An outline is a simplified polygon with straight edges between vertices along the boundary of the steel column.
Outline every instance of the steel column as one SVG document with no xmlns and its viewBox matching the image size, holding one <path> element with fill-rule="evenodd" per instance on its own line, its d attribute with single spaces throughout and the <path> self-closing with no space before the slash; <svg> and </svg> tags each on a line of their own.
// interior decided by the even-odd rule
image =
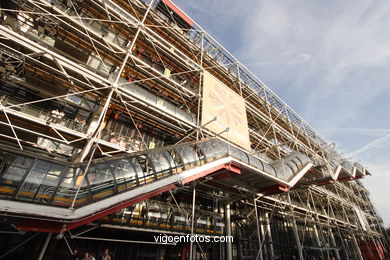
<svg viewBox="0 0 390 260">
<path fill-rule="evenodd" d="M 225 229 L 226 227 L 225 235 L 228 237 L 232 235 L 231 226 L 231 213 L 230 204 L 227 204 L 226 203 L 224 212 L 225 216 Z M 226 260 L 232 260 L 232 242 L 228 241 L 230 242 L 225 243 L 226 255 Z"/>
<path fill-rule="evenodd" d="M 46 236 L 44 243 L 42 246 L 40 253 L 37 259 L 38 260 L 42 260 L 47 248 L 51 238 L 52 234 L 53 233 L 48 233 Z"/>
</svg>

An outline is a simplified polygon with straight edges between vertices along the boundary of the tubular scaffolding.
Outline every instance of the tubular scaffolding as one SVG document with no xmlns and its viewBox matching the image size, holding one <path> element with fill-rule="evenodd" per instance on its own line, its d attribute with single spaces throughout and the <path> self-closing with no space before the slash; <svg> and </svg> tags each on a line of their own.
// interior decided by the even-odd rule
<svg viewBox="0 0 390 260">
<path fill-rule="evenodd" d="M 314 129 L 210 35 L 170 0 L 34 0 L 0 0 L 0 228 L 0 244 L 6 252 L 0 256 L 18 258 L 28 245 L 43 250 L 28 253 L 34 258 L 59 257 L 77 244 L 79 248 L 101 250 L 104 242 L 110 245 L 115 259 L 164 259 L 169 256 L 174 259 L 384 259 L 390 248 L 383 233 L 383 224 L 371 203 L 368 192 L 358 179 L 372 174 L 363 166 L 346 159 Z M 249 144 L 247 148 L 228 137 L 234 130 L 216 116 L 208 122 L 204 121 L 206 73 L 243 100 L 247 123 Z M 158 233 L 184 235 L 216 236 L 231 235 L 235 241 L 224 244 L 190 243 L 162 245 L 154 242 L 149 235 Z M 129 234 L 137 236 L 144 240 L 128 240 Z M 221 131 L 211 128 L 218 123 Z M 54 245 L 59 250 L 54 252 L 49 245 Z M 59 233 L 56 240 L 51 233 Z M 21 244 L 12 244 L 20 238 Z M 44 235 L 35 232 L 50 232 Z"/>
</svg>

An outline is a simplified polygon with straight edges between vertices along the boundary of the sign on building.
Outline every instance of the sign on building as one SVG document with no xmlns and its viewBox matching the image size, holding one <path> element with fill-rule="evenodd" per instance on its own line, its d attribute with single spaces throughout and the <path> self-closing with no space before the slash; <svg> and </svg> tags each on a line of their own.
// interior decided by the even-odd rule
<svg viewBox="0 0 390 260">
<path fill-rule="evenodd" d="M 217 134 L 223 133 L 220 135 L 233 143 L 242 147 L 250 151 L 250 144 L 246 111 L 245 106 L 245 100 L 239 95 L 216 78 L 206 71 L 204 74 L 203 83 L 203 88 L 202 117 L 201 124 L 204 125 L 209 130 Z M 215 116 L 217 120 L 208 124 Z M 228 127 L 229 131 L 225 131 Z"/>
</svg>

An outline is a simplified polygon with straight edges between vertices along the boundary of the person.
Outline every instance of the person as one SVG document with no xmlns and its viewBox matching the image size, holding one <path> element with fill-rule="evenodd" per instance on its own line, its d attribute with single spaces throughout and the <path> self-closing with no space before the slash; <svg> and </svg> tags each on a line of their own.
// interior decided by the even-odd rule
<svg viewBox="0 0 390 260">
<path fill-rule="evenodd" d="M 79 117 L 77 116 L 74 120 L 74 129 L 76 129 L 76 131 L 79 127 L 80 121 L 81 121 Z"/>
<path fill-rule="evenodd" d="M 54 109 L 50 112 L 50 116 L 46 123 L 48 124 L 52 123 L 50 122 L 56 123 L 57 119 L 60 114 L 59 110 L 58 109 Z"/>
<path fill-rule="evenodd" d="M 143 54 L 145 50 L 143 48 L 139 48 L 137 54 L 136 53 L 137 58 L 141 58 L 141 57 Z"/>
<path fill-rule="evenodd" d="M 111 260 L 111 256 L 109 255 L 109 251 L 110 250 L 106 249 L 105 248 L 104 253 L 102 257 L 102 260 Z"/>
<path fill-rule="evenodd" d="M 74 260 L 80 260 L 79 251 L 76 247 L 73 251 L 73 253 L 71 259 Z"/>
<path fill-rule="evenodd" d="M 126 80 L 129 82 L 131 82 L 136 79 L 134 78 L 137 77 L 133 74 L 129 74 L 126 76 Z"/>
<path fill-rule="evenodd" d="M 58 123 L 64 118 L 65 114 L 62 110 L 58 113 L 56 124 L 57 123 Z"/>
<path fill-rule="evenodd" d="M 91 252 L 90 255 L 90 259 L 92 260 L 96 260 L 95 255 L 97 255 L 93 252 Z"/>
<path fill-rule="evenodd" d="M 74 121 L 76 123 L 74 124 L 75 126 L 74 128 L 76 131 L 83 132 L 84 128 L 86 124 L 86 121 L 85 120 L 80 118 L 81 117 L 76 117 Z"/>
<path fill-rule="evenodd" d="M 125 137 L 121 136 L 119 140 L 119 146 L 123 148 L 127 148 L 126 147 Z"/>
<path fill-rule="evenodd" d="M 83 118 L 80 122 L 80 129 L 79 127 L 80 130 L 78 131 L 83 132 L 86 125 L 86 120 L 84 119 Z"/>
<path fill-rule="evenodd" d="M 87 251 L 82 259 L 83 260 L 91 260 L 90 256 L 88 252 Z"/>
<path fill-rule="evenodd" d="M 135 152 L 140 151 L 141 147 L 141 142 L 137 139 L 135 139 L 134 144 L 134 148 L 133 149 Z"/>
<path fill-rule="evenodd" d="M 156 66 L 159 62 L 160 60 L 158 56 L 154 56 L 154 54 L 151 59 L 152 60 L 151 63 L 151 67 L 154 67 L 152 68 L 156 67 Z"/>
<path fill-rule="evenodd" d="M 110 133 L 110 138 L 109 142 L 112 143 L 117 143 L 117 141 L 115 137 L 115 133 L 113 132 Z"/>
</svg>

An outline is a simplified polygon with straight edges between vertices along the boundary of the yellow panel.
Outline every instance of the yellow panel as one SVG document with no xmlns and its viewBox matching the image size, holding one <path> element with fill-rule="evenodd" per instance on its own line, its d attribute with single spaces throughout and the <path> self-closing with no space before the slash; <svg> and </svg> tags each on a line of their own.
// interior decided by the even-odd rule
<svg viewBox="0 0 390 260">
<path fill-rule="evenodd" d="M 228 128 L 230 130 L 221 135 L 233 143 L 242 147 L 250 151 L 250 146 L 247 117 L 245 106 L 245 100 L 239 95 L 206 71 L 204 74 L 203 85 L 202 117 L 201 124 L 204 125 L 209 122 L 216 116 L 217 120 L 204 126 L 214 133 L 219 134 Z"/>
</svg>

